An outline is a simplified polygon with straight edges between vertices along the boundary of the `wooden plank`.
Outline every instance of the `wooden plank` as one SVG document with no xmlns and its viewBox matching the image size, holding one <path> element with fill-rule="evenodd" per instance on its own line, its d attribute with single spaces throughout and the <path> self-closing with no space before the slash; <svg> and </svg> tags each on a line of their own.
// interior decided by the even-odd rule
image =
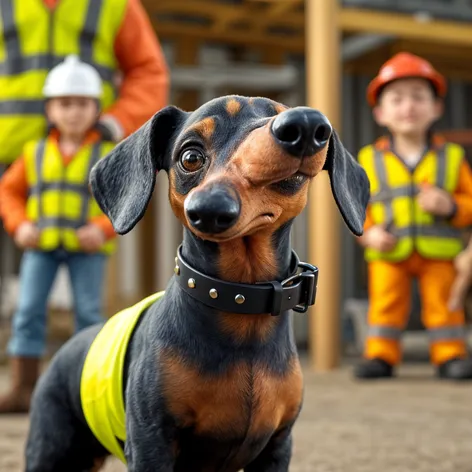
<svg viewBox="0 0 472 472">
<path fill-rule="evenodd" d="M 121 308 L 120 303 L 120 292 L 118 272 L 119 272 L 119 255 L 117 250 L 108 259 L 105 276 L 105 298 L 104 305 L 106 316 L 111 316 Z"/>
<path fill-rule="evenodd" d="M 466 63 L 463 65 L 470 67 L 470 60 L 472 57 L 472 45 L 457 45 L 452 48 L 450 44 L 434 43 L 420 40 L 398 39 L 392 46 L 393 52 L 398 52 L 404 50 L 427 58 L 440 57 L 458 63 Z"/>
<path fill-rule="evenodd" d="M 200 43 L 196 41 L 189 42 L 182 39 L 177 41 L 175 49 L 175 61 L 176 65 L 194 65 L 198 64 Z M 194 111 L 199 105 L 199 101 L 198 92 L 194 90 L 183 90 L 178 93 L 178 97 L 176 99 L 176 105 L 187 111 Z"/>
<path fill-rule="evenodd" d="M 155 202 L 154 198 L 151 198 L 145 213 L 138 225 L 139 229 L 138 235 L 139 237 L 138 256 L 140 260 L 140 266 L 141 270 L 140 277 L 140 298 L 145 298 L 156 291 L 156 286 L 154 266 L 157 240 L 158 240 L 156 233 L 154 221 L 155 221 Z"/>
<path fill-rule="evenodd" d="M 440 43 L 450 45 L 472 45 L 472 36 L 470 23 L 462 23 L 453 21 L 439 20 L 434 19 L 427 22 L 421 22 L 417 20 L 411 15 L 380 11 L 376 11 L 364 9 L 348 8 L 343 8 L 340 13 L 339 20 L 339 25 L 343 31 L 383 34 L 390 34 L 403 38 L 421 40 L 426 40 L 432 43 Z"/>
<path fill-rule="evenodd" d="M 258 48 L 261 47 L 272 47 L 281 49 L 287 52 L 303 54 L 304 50 L 304 37 L 302 34 L 294 36 L 286 36 L 267 33 L 252 34 L 251 30 L 247 31 L 227 30 L 212 30 L 206 26 L 188 25 L 183 25 L 179 23 L 166 23 L 155 20 L 151 21 L 159 37 L 163 39 L 178 40 L 184 38 L 203 41 L 209 43 L 217 43 L 239 45 Z"/>
<path fill-rule="evenodd" d="M 341 295 L 340 282 L 341 278 L 339 253 L 341 245 L 341 237 L 339 213 L 332 196 L 329 179 L 325 172 L 316 177 L 314 184 L 310 188 L 308 214 L 308 225 L 309 243 L 308 247 L 309 261 L 318 266 L 320 271 L 316 305 L 309 313 L 309 340 L 311 365 L 318 371 L 328 371 L 338 366 L 340 361 L 340 302 Z M 339 10 L 336 2 L 329 0 L 313 0 L 306 3 L 307 31 L 306 57 L 307 65 L 307 93 L 308 105 L 318 109 L 325 114 L 336 129 L 340 128 L 340 97 L 341 93 L 340 70 L 340 33 L 331 26 L 337 24 Z"/>
<path fill-rule="evenodd" d="M 444 136 L 447 140 L 461 145 L 462 146 L 472 146 L 472 129 L 457 129 L 451 130 L 440 131 L 440 134 Z"/>
<path fill-rule="evenodd" d="M 167 38 L 180 38 L 184 36 L 208 41 L 262 47 L 270 45 L 292 52 L 304 52 L 304 31 L 305 13 L 297 10 L 301 2 L 294 1 L 247 1 L 237 5 L 205 0 L 143 0 L 143 4 L 147 9 L 160 37 Z M 419 22 L 414 16 L 406 14 L 355 8 L 341 8 L 338 23 L 342 31 L 350 33 L 391 34 L 401 38 L 444 45 L 442 46 L 459 45 L 472 46 L 472 35 L 470 31 L 470 24 L 459 22 L 434 19 L 426 22 Z M 167 18 L 170 14 L 205 19 L 209 24 L 201 25 Z M 274 28 L 283 28 L 291 30 L 293 35 L 285 38 L 283 33 L 273 33 Z M 246 24 L 246 30 L 240 30 L 235 23 Z M 261 8 L 253 8 L 254 4 Z"/>
<path fill-rule="evenodd" d="M 230 5 L 202 0 L 162 0 L 158 2 L 147 0 L 143 3 L 160 38 L 175 39 L 180 39 L 184 37 L 212 42 L 218 42 L 241 45 L 249 45 L 265 47 L 270 46 L 293 52 L 303 52 L 304 46 L 303 32 L 304 26 L 304 14 L 299 12 L 288 13 L 279 7 L 269 8 L 252 8 L 252 5 Z M 200 25 L 175 19 L 177 15 L 202 19 L 205 23 Z M 272 28 L 281 28 L 292 32 L 291 36 L 281 33 L 273 33 Z M 169 14 L 175 17 L 169 20 Z"/>
</svg>

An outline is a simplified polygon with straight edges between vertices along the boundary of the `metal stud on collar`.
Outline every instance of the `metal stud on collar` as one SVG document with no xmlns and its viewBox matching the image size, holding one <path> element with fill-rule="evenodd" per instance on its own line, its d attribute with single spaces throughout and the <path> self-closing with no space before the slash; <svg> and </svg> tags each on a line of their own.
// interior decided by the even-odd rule
<svg viewBox="0 0 472 472">
<path fill-rule="evenodd" d="M 188 287 L 193 289 L 194 288 L 196 287 L 196 283 L 195 279 L 191 278 L 189 278 L 188 281 Z"/>
<path fill-rule="evenodd" d="M 212 288 L 209 292 L 209 296 L 213 299 L 219 298 L 218 297 L 218 293 L 216 289 Z"/>
<path fill-rule="evenodd" d="M 245 297 L 241 294 L 237 294 L 235 298 L 235 302 L 238 304 L 243 304 L 245 301 Z"/>
<path fill-rule="evenodd" d="M 177 264 L 174 268 L 174 272 L 176 275 L 180 275 L 180 268 Z"/>
</svg>

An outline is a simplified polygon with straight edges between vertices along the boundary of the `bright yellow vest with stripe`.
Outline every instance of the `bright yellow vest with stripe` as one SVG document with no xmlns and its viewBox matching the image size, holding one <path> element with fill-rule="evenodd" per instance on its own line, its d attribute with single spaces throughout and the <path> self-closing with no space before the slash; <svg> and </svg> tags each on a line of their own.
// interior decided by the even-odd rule
<svg viewBox="0 0 472 472">
<path fill-rule="evenodd" d="M 385 224 L 390 232 L 399 239 L 396 246 L 391 252 L 380 252 L 370 248 L 365 251 L 366 261 L 381 260 L 396 262 L 405 260 L 415 251 L 425 258 L 451 260 L 462 250 L 463 246 L 459 230 L 451 226 L 448 221 L 425 212 L 419 206 L 416 199 L 420 184 L 428 183 L 441 188 L 453 194 L 458 184 L 460 166 L 464 157 L 464 149 L 460 146 L 449 142 L 439 148 L 429 150 L 423 157 L 412 172 L 404 162 L 390 151 L 377 151 L 374 146 L 367 146 L 359 152 L 359 162 L 366 171 L 370 181 L 371 195 L 371 213 L 375 224 Z"/>
<path fill-rule="evenodd" d="M 39 245 L 39 250 L 50 251 L 60 247 L 72 252 L 80 251 L 80 246 L 76 234 L 76 230 L 85 224 L 92 218 L 103 214 L 90 192 L 88 182 L 90 171 L 94 164 L 113 149 L 114 144 L 109 142 L 98 142 L 83 146 L 69 163 L 65 165 L 56 143 L 52 138 L 35 142 L 30 142 L 25 146 L 23 155 L 25 160 L 29 194 L 26 207 L 27 217 L 30 221 L 35 222 L 41 231 Z M 112 253 L 115 247 L 115 240 L 109 240 L 102 246 L 101 251 L 107 254 Z"/>
<path fill-rule="evenodd" d="M 0 143 L 0 163 L 9 164 L 20 155 L 23 146 L 27 141 L 40 139 L 44 135 L 46 128 L 44 113 L 42 90 L 47 73 L 51 68 L 64 60 L 65 56 L 75 54 L 96 68 L 104 82 L 103 107 L 108 108 L 115 99 L 115 88 L 113 82 L 117 66 L 114 50 L 115 39 L 124 17 L 127 0 L 59 0 L 56 8 L 52 11 L 47 8 L 42 0 L 2 0 L 0 11 Z"/>
<path fill-rule="evenodd" d="M 125 442 L 126 438 L 125 411 L 123 396 L 123 373 L 125 358 L 129 342 L 138 321 L 144 311 L 163 296 L 165 292 L 159 292 L 124 310 L 110 318 L 105 324 L 93 342 L 86 357 L 82 373 L 80 391 L 82 408 L 86 420 L 91 430 L 99 442 L 113 455 L 126 464 L 124 453 L 119 441 Z"/>
</svg>

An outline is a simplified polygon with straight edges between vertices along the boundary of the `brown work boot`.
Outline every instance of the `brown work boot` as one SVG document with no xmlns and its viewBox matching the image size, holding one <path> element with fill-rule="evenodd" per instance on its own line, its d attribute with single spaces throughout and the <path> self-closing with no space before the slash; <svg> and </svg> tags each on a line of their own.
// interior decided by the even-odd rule
<svg viewBox="0 0 472 472">
<path fill-rule="evenodd" d="M 29 409 L 31 397 L 37 380 L 39 376 L 40 359 L 36 358 L 18 357 L 13 357 L 10 361 L 11 385 L 9 390 L 4 394 L 0 396 L 0 414 L 23 413 L 27 413 Z"/>
</svg>

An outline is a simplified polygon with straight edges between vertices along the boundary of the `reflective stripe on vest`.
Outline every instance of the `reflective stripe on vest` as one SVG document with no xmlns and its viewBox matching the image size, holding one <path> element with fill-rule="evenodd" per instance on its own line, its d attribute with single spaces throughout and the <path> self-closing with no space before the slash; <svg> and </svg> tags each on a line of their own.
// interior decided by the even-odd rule
<svg viewBox="0 0 472 472">
<path fill-rule="evenodd" d="M 432 328 L 427 330 L 431 342 L 456 341 L 465 341 L 466 331 L 463 326 L 453 326 L 447 327 Z M 382 338 L 396 341 L 400 339 L 402 334 L 403 330 L 395 327 L 375 325 L 368 326 L 367 336 L 373 338 Z"/>
<path fill-rule="evenodd" d="M 367 335 L 369 337 L 376 337 L 394 340 L 400 339 L 402 333 L 401 329 L 393 327 L 376 325 L 369 325 Z"/>
<path fill-rule="evenodd" d="M 428 329 L 429 338 L 431 342 L 452 341 L 464 341 L 466 336 L 466 332 L 465 327 L 461 326 L 453 326 L 449 327 L 441 327 L 432 329 Z"/>
<path fill-rule="evenodd" d="M 116 94 L 114 80 L 117 65 L 114 50 L 115 39 L 124 17 L 127 0 L 60 0 L 55 10 L 50 10 L 44 5 L 42 0 L 0 0 L 0 19 L 2 24 L 0 28 L 0 139 L 2 143 L 0 150 L 0 163 L 10 164 L 20 153 L 25 142 L 39 139 L 45 132 L 44 104 L 42 90 L 47 73 L 53 67 L 63 61 L 68 54 L 76 54 L 84 61 L 95 67 L 104 81 L 104 94 L 102 100 L 102 107 L 109 107 L 114 101 Z"/>
<path fill-rule="evenodd" d="M 418 205 L 416 199 L 421 184 L 427 182 L 443 189 L 452 194 L 457 186 L 460 167 L 464 153 L 460 146 L 450 143 L 435 151 L 429 150 L 411 173 L 402 160 L 390 152 L 381 152 L 370 146 L 360 151 L 359 160 L 367 173 L 371 184 L 371 213 L 375 224 L 383 224 L 398 240 L 396 247 L 390 252 L 381 252 L 368 248 L 365 253 L 367 260 L 381 259 L 394 262 L 404 260 L 415 250 L 423 257 L 437 259 L 453 259 L 461 250 L 463 245 L 460 235 L 460 231 L 452 226 L 445 220 L 425 212 Z"/>
<path fill-rule="evenodd" d="M 64 166 L 62 157 L 54 141 L 48 139 L 33 143 L 29 143 L 25 148 L 25 157 L 29 194 L 27 204 L 27 215 L 28 219 L 35 222 L 41 231 L 39 246 L 41 250 L 47 251 L 62 247 L 69 251 L 80 251 L 80 246 L 76 234 L 76 230 L 87 223 L 91 218 L 102 215 L 100 208 L 89 192 L 88 183 L 88 177 L 92 168 L 98 160 L 109 152 L 114 146 L 110 143 L 97 143 L 81 148 L 71 162 Z M 102 252 L 108 253 L 112 252 L 115 246 L 115 241 L 107 241 L 101 249 Z"/>
<path fill-rule="evenodd" d="M 88 352 L 84 364 L 81 377 L 80 391 L 81 403 L 86 421 L 97 440 L 113 455 L 126 464 L 126 460 L 120 442 L 126 441 L 125 410 L 123 395 L 123 372 L 127 348 L 137 322 L 144 311 L 154 303 L 164 296 L 164 291 L 152 295 L 133 306 L 124 310 L 110 318 L 97 335 Z"/>
</svg>

